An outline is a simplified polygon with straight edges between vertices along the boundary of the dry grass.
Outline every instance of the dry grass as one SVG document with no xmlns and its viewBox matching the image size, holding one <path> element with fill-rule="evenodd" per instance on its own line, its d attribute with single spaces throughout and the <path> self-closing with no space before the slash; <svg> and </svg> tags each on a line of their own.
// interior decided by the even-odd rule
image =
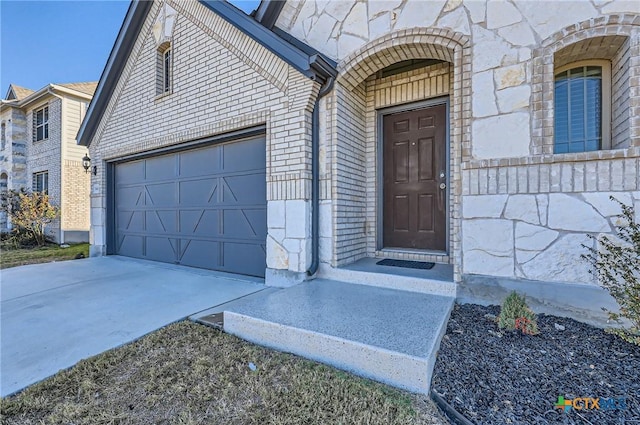
<svg viewBox="0 0 640 425">
<path fill-rule="evenodd" d="M 0 254 L 0 269 L 30 264 L 47 263 L 46 262 L 72 260 L 79 254 L 83 254 L 87 258 L 89 255 L 89 243 L 75 244 L 67 248 L 62 248 L 55 244 L 39 247 L 24 249 L 13 249 L 9 250 L 2 248 Z"/>
<path fill-rule="evenodd" d="M 180 322 L 164 328 L 133 343 L 80 362 L 72 368 L 1 401 L 2 424 L 184 424 L 270 424 L 274 425 L 295 424 L 446 424 L 427 398 L 410 394 L 290 355 L 259 347 L 213 329 L 189 322 Z M 250 361 L 258 367 L 254 372 L 249 367 Z"/>
</svg>

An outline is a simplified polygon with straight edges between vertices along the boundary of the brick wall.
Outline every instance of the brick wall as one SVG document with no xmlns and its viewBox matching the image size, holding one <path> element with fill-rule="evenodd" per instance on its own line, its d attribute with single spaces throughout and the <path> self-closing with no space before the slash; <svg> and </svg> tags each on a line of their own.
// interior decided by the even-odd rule
<svg viewBox="0 0 640 425">
<path fill-rule="evenodd" d="M 181 143 L 266 123 L 268 224 L 269 228 L 267 262 L 269 268 L 301 273 L 305 271 L 310 261 L 310 208 L 311 111 L 319 86 L 199 3 L 190 1 L 154 2 L 90 147 L 93 163 L 98 164 L 98 176 L 93 178 L 91 192 L 92 254 L 105 254 L 106 221 L 105 162 L 135 153 Z M 159 22 L 165 30 L 169 22 L 162 19 L 175 11 L 175 23 L 170 32 L 173 60 L 172 92 L 157 97 L 155 75 L 157 43 L 166 41 L 166 37 L 160 40 L 154 38 L 152 26 Z M 283 223 L 275 217 L 286 210 L 293 218 Z"/>
</svg>

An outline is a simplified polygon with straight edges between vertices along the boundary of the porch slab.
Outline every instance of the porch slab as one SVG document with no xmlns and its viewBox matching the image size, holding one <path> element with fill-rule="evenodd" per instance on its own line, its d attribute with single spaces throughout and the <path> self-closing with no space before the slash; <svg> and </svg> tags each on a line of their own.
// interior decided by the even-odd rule
<svg viewBox="0 0 640 425">
<path fill-rule="evenodd" d="M 385 266 L 376 264 L 383 258 L 363 258 L 351 264 L 336 268 L 321 266 L 319 275 L 323 278 L 353 283 L 421 293 L 447 296 L 456 297 L 456 286 L 454 279 L 453 266 L 448 264 L 437 264 L 430 270 L 390 266 Z"/>
<path fill-rule="evenodd" d="M 353 373 L 414 392 L 428 393 L 437 350 L 454 302 L 453 297 L 396 290 L 323 279 L 317 279 L 307 283 L 249 298 L 244 303 L 240 300 L 224 309 L 224 330 L 249 341 L 325 363 Z"/>
</svg>

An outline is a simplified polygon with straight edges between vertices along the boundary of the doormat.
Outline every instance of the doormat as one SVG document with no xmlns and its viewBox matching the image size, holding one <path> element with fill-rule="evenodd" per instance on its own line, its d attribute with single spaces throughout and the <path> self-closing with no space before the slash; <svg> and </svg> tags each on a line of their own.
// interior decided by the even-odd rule
<svg viewBox="0 0 640 425">
<path fill-rule="evenodd" d="M 376 265 L 389 266 L 399 267 L 428 270 L 431 269 L 435 266 L 435 263 L 429 262 L 423 262 L 402 260 L 388 259 L 384 259 L 377 262 Z"/>
</svg>

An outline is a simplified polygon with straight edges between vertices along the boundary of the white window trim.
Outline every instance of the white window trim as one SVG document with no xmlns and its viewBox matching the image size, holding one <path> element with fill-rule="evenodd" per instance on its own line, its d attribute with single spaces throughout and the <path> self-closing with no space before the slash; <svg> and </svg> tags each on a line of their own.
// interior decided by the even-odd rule
<svg viewBox="0 0 640 425">
<path fill-rule="evenodd" d="M 33 110 L 33 117 L 32 121 L 33 121 L 34 130 L 33 134 L 34 136 L 33 142 L 39 142 L 43 141 L 48 140 L 49 136 L 49 118 L 50 112 L 49 105 L 47 104 L 43 106 Z M 37 124 L 37 113 L 42 111 L 43 115 L 43 123 L 40 125 Z M 43 139 L 38 139 L 37 135 L 37 131 L 39 127 L 43 127 Z M 46 119 L 44 114 L 45 108 L 47 110 Z M 45 135 L 45 127 L 46 129 L 46 138 Z"/>
<path fill-rule="evenodd" d="M 172 60 L 172 50 L 170 44 L 162 53 L 162 59 L 163 85 L 162 87 L 164 95 L 171 92 L 171 82 L 172 76 L 171 74 L 172 68 L 171 64 Z"/>
<path fill-rule="evenodd" d="M 601 132 L 602 136 L 601 143 L 601 150 L 607 150 L 611 149 L 611 136 L 612 106 L 612 92 L 611 62 L 608 60 L 581 60 L 583 61 L 572 62 L 561 67 L 554 69 L 553 82 L 555 91 L 555 83 L 557 75 L 565 71 L 576 68 L 587 66 L 597 66 L 602 68 L 602 103 Z M 555 135 L 554 142 L 555 144 Z"/>
<path fill-rule="evenodd" d="M 46 194 L 48 194 L 48 192 L 49 174 L 47 169 L 46 171 L 42 171 L 33 173 L 32 180 L 32 190 L 34 191 L 38 191 L 37 188 L 37 181 L 40 176 L 43 178 L 42 187 L 43 185 L 44 190 L 38 192 L 43 192 Z M 43 183 L 45 183 L 44 178 L 46 175 L 46 185 Z"/>
</svg>

